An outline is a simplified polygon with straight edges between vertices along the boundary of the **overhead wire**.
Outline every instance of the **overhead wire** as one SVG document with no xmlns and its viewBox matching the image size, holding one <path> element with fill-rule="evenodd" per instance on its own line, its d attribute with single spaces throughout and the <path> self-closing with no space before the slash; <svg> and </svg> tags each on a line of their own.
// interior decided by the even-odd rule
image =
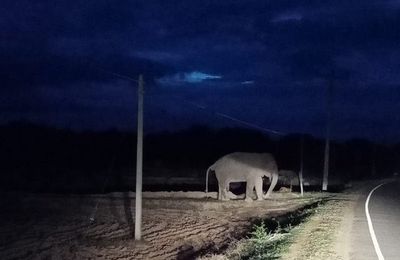
<svg viewBox="0 0 400 260">
<path fill-rule="evenodd" d="M 195 102 L 182 97 L 182 96 L 172 93 L 167 93 L 170 95 L 185 102 L 186 103 L 191 105 L 199 109 L 206 110 L 210 112 L 216 116 L 230 120 L 239 123 L 248 127 L 253 128 L 266 133 L 271 134 L 282 136 L 287 134 L 286 133 L 263 127 L 251 122 L 246 121 L 241 119 L 239 119 L 231 115 L 213 110 L 210 110 L 207 106 L 199 104 Z M 98 66 L 91 62 L 90 64 L 92 68 L 101 71 L 119 78 L 138 83 L 138 80 L 135 79 L 129 76 L 118 73 L 114 71 L 107 70 L 103 68 Z"/>
<path fill-rule="evenodd" d="M 183 101 L 188 104 L 189 104 L 198 109 L 205 110 L 216 116 L 236 122 L 251 128 L 253 128 L 266 133 L 271 134 L 282 136 L 287 134 L 285 133 L 271 129 L 266 128 L 258 125 L 235 117 L 222 112 L 217 111 L 213 110 L 206 106 L 187 99 L 175 94 L 172 94 L 174 97 Z"/>
</svg>

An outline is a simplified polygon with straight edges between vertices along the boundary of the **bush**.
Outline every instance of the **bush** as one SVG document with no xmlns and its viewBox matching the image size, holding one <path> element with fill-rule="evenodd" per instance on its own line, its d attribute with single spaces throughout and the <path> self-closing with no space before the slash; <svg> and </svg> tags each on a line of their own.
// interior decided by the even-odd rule
<svg viewBox="0 0 400 260">
<path fill-rule="evenodd" d="M 277 229 L 273 232 L 269 231 L 264 222 L 262 222 L 258 225 L 255 225 L 253 230 L 250 234 L 246 248 L 243 253 L 241 259 L 259 260 L 274 259 L 279 259 L 282 250 L 285 244 L 286 236 L 291 228 L 290 225 L 283 229 L 278 225 Z"/>
</svg>

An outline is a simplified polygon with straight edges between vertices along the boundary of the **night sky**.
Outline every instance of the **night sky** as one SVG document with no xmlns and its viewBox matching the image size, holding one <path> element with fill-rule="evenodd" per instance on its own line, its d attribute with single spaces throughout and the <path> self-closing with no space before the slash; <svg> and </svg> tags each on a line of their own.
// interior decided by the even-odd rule
<svg viewBox="0 0 400 260">
<path fill-rule="evenodd" d="M 200 0 L 168 1 L 163 0 L 119 1 L 86 0 L 76 1 L 2 0 L 0 7 L 0 123 L 16 120 L 27 120 L 47 125 L 82 130 L 87 129 L 102 130 L 111 128 L 132 129 L 136 128 L 136 83 L 111 74 L 116 73 L 134 78 L 143 73 L 146 81 L 145 112 L 145 131 L 179 130 L 195 124 L 207 125 L 213 128 L 246 126 L 217 115 L 224 114 L 264 128 L 287 133 L 300 132 L 323 136 L 325 131 L 327 86 L 333 84 L 332 135 L 336 138 L 360 137 L 383 141 L 396 141 L 400 140 L 400 5 L 400 0 L 380 1 L 301 1 L 254 1 Z"/>
</svg>

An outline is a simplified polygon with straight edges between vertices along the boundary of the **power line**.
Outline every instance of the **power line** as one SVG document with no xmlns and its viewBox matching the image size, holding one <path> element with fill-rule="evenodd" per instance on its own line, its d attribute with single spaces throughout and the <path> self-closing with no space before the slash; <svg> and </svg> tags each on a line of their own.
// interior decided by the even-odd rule
<svg viewBox="0 0 400 260">
<path fill-rule="evenodd" d="M 247 126 L 270 134 L 281 135 L 281 136 L 285 135 L 285 133 L 278 131 L 266 128 L 250 122 L 245 121 L 224 113 L 212 111 L 206 106 L 197 103 L 187 99 L 175 94 L 172 94 L 175 98 L 180 99 L 186 103 L 187 103 L 199 109 L 206 110 L 219 117 L 221 117 Z M 95 64 L 91 64 L 95 69 L 99 70 L 119 78 L 131 81 L 136 83 L 139 81 L 135 79 L 125 75 L 108 70 L 102 68 L 94 65 Z"/>
<path fill-rule="evenodd" d="M 208 111 L 213 114 L 219 117 L 221 117 L 247 126 L 270 134 L 281 135 L 281 136 L 286 135 L 286 133 L 266 128 L 250 122 L 245 121 L 224 113 L 216 111 L 210 110 L 207 106 L 199 104 L 190 100 L 184 98 L 175 94 L 173 96 L 178 99 L 180 99 L 186 103 L 187 103 L 199 109 Z"/>
<path fill-rule="evenodd" d="M 117 77 L 123 79 L 137 83 L 138 83 L 138 80 L 128 76 L 108 70 L 105 69 L 95 65 L 96 64 L 90 63 L 90 66 L 95 69 L 106 73 Z"/>
<path fill-rule="evenodd" d="M 216 113 L 217 115 L 231 120 L 248 126 L 259 130 L 274 134 L 279 135 L 285 135 L 284 133 L 277 131 L 265 128 L 252 123 L 247 122 L 233 117 L 226 114 L 220 113 Z"/>
</svg>

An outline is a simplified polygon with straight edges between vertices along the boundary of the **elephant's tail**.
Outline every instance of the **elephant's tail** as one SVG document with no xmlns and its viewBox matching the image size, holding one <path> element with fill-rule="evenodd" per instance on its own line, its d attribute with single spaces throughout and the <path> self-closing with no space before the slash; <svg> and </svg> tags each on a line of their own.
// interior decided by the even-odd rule
<svg viewBox="0 0 400 260">
<path fill-rule="evenodd" d="M 208 193 L 208 180 L 209 172 L 212 170 L 214 170 L 214 164 L 212 165 L 207 169 L 206 174 L 206 184 L 205 193 Z"/>
</svg>

